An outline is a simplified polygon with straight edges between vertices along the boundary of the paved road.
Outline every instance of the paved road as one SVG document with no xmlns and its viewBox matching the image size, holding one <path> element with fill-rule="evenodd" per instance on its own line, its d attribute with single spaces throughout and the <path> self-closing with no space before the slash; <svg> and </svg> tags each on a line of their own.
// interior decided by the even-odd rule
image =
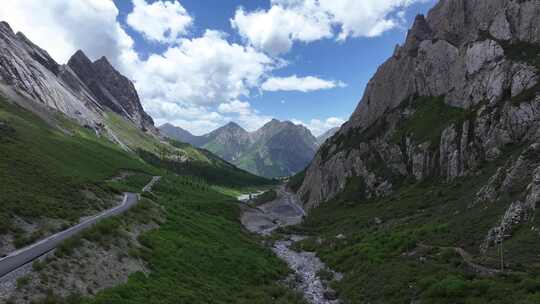
<svg viewBox="0 0 540 304">
<path fill-rule="evenodd" d="M 80 223 L 66 230 L 57 233 L 45 239 L 21 249 L 11 253 L 7 257 L 0 259 L 0 278 L 6 275 L 24 265 L 31 262 L 54 249 L 61 243 L 67 239 L 75 235 L 92 226 L 100 220 L 121 214 L 133 207 L 139 200 L 139 195 L 132 193 L 125 193 L 121 204 L 111 209 L 107 210 Z M 160 177 L 155 177 L 143 188 L 143 192 L 149 191 L 154 184 L 158 181 Z"/>
</svg>

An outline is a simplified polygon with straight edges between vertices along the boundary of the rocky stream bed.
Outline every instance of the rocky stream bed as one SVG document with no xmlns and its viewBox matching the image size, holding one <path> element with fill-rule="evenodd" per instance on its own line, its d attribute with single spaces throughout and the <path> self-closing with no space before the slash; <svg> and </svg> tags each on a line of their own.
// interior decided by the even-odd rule
<svg viewBox="0 0 540 304">
<path fill-rule="evenodd" d="M 337 299 L 336 292 L 329 287 L 329 282 L 318 275 L 323 271 L 333 274 L 334 279 L 339 280 L 341 275 L 331 270 L 312 252 L 298 252 L 292 249 L 295 242 L 301 241 L 305 237 L 297 235 L 287 235 L 272 244 L 272 251 L 280 258 L 285 261 L 294 273 L 285 280 L 285 283 L 302 293 L 307 301 L 312 304 L 336 304 L 341 302 Z M 244 211 L 242 215 L 242 223 L 249 231 L 263 235 L 268 236 L 275 230 L 280 227 L 298 224 L 302 221 L 305 216 L 304 211 L 298 202 L 296 195 L 288 191 L 284 186 L 277 188 L 278 195 L 277 199 L 262 205 L 255 208 L 244 206 Z"/>
</svg>

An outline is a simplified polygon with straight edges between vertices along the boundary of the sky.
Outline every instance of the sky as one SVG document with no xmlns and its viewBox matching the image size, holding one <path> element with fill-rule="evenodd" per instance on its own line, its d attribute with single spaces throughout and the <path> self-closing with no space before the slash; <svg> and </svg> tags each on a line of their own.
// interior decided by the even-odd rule
<svg viewBox="0 0 540 304">
<path fill-rule="evenodd" d="M 307 126 L 316 136 L 345 122 L 355 109 L 369 80 L 384 61 L 391 56 L 396 45 L 403 43 L 408 29 L 418 13 L 426 14 L 437 0 L 46 0 L 3 0 L 0 20 L 7 21 L 15 31 L 21 31 L 35 43 L 45 49 L 58 63 L 65 64 L 76 50 L 82 49 L 93 61 L 105 55 L 117 69 L 134 81 L 144 107 L 158 125 L 169 122 L 200 136 L 233 120 L 252 132 L 273 118 L 290 121 Z"/>
</svg>

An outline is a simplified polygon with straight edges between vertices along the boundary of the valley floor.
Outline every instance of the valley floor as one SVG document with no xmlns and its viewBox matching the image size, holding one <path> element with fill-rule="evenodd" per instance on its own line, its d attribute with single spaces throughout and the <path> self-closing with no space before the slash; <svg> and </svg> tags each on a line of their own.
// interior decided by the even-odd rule
<svg viewBox="0 0 540 304">
<path fill-rule="evenodd" d="M 293 244 L 304 239 L 304 236 L 281 234 L 279 228 L 300 224 L 306 215 L 296 195 L 292 193 L 284 186 L 280 186 L 277 190 L 277 198 L 256 207 L 248 206 L 242 206 L 243 211 L 241 219 L 243 225 L 250 231 L 271 238 L 267 243 L 272 246 L 272 251 L 292 269 L 294 274 L 289 276 L 284 282 L 304 295 L 307 302 L 313 304 L 331 304 L 340 303 L 336 296 L 336 294 L 328 284 L 335 279 L 339 279 L 341 275 L 332 271 L 312 252 L 296 251 Z"/>
</svg>

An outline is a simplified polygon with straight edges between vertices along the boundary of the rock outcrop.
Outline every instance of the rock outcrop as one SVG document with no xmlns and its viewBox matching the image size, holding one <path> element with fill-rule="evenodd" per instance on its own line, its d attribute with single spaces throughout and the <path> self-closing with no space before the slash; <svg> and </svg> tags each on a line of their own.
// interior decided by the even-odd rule
<svg viewBox="0 0 540 304">
<path fill-rule="evenodd" d="M 106 110 L 114 111 L 132 122 L 143 130 L 157 134 L 151 117 L 144 112 L 138 95 L 132 82 L 113 68 L 105 57 L 101 58 L 95 62 L 91 62 L 82 51 L 78 51 L 66 65 L 60 65 L 44 50 L 34 44 L 21 33 L 15 34 L 8 24 L 0 21 L 0 91 L 14 101 L 22 103 L 26 107 L 37 112 L 42 111 L 37 109 L 42 106 L 59 111 L 74 119 L 82 125 L 103 133 L 112 138 L 116 138 L 106 126 L 107 122 L 103 115 Z"/>
<path fill-rule="evenodd" d="M 74 72 L 97 101 L 102 105 L 112 110 L 116 113 L 130 120 L 144 130 L 153 129 L 154 125 L 152 118 L 144 112 L 137 92 L 132 82 L 127 78 L 119 73 L 109 62 L 104 56 L 93 63 L 82 51 L 78 50 L 68 61 L 67 66 Z"/>
<path fill-rule="evenodd" d="M 511 148 L 529 147 L 540 141 L 540 1 L 478 0 L 441 0 L 426 17 L 418 16 L 403 45 L 397 47 L 393 55 L 378 70 L 367 86 L 363 98 L 347 123 L 330 139 L 326 141 L 307 170 L 299 194 L 308 209 L 334 198 L 348 187 L 360 188 L 365 198 L 389 195 L 405 180 L 423 180 L 434 177 L 449 180 L 478 173 L 481 164 L 499 159 Z M 534 199 L 526 200 L 526 190 L 521 189 L 522 196 L 511 207 L 502 224 L 516 220 L 514 215 L 530 208 Z M 535 189 L 534 164 L 521 167 L 517 163 L 507 165 L 516 168 L 516 174 L 525 176 L 521 182 L 528 181 L 530 189 Z M 501 186 L 487 184 L 489 189 L 478 195 L 492 200 Z M 492 178 L 494 184 L 508 179 L 501 168 L 498 175 Z M 528 190 L 530 197 L 537 198 L 535 190 Z"/>
<path fill-rule="evenodd" d="M 66 84 L 58 75 L 64 73 L 63 68 L 50 57 L 48 53 L 32 43 L 21 33 L 15 34 L 7 23 L 0 21 L 0 82 L 2 92 L 7 95 L 19 95 L 22 99 L 35 101 L 64 113 L 84 125 L 95 127 L 101 123 L 100 114 L 101 108 L 99 104 L 87 94 L 79 94 L 71 89 L 70 85 Z"/>
</svg>

